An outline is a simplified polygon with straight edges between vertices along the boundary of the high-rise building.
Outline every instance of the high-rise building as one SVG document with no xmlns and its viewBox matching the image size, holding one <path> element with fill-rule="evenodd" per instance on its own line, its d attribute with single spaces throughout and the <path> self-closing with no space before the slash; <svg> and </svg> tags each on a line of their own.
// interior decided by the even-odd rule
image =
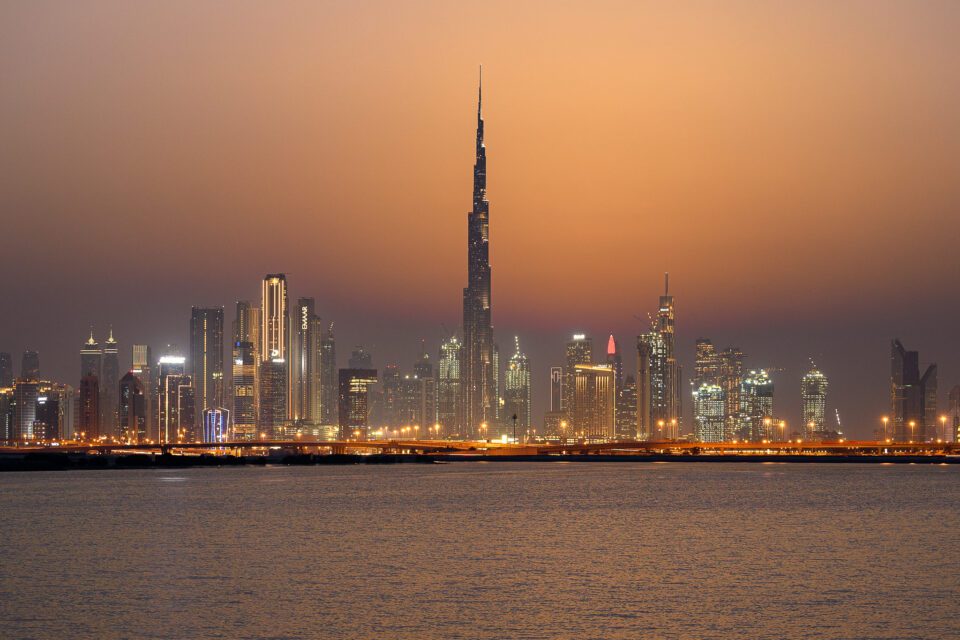
<svg viewBox="0 0 960 640">
<path fill-rule="evenodd" d="M 102 376 L 102 365 L 103 353 L 100 346 L 94 337 L 92 327 L 89 337 L 82 347 L 80 353 L 80 377 L 82 378 L 89 374 L 95 375 L 99 380 Z"/>
<path fill-rule="evenodd" d="M 826 432 L 825 423 L 826 399 L 828 388 L 828 379 L 814 364 L 812 369 L 803 376 L 801 384 L 802 416 L 802 422 L 805 438 L 813 438 L 824 437 Z"/>
<path fill-rule="evenodd" d="M 177 442 L 196 442 L 198 433 L 196 415 L 196 395 L 191 376 L 185 374 L 177 388 L 177 410 L 178 425 L 176 436 Z"/>
<path fill-rule="evenodd" d="M 261 320 L 259 316 L 259 308 L 252 306 L 249 301 L 237 301 L 235 308 L 235 318 L 232 324 L 232 342 L 250 342 L 256 344 L 254 337 L 259 335 L 259 325 Z"/>
<path fill-rule="evenodd" d="M 227 409 L 221 408 L 208 408 L 203 411 L 202 425 L 203 425 L 201 437 L 202 442 L 215 443 L 225 442 L 229 440 L 230 436 L 230 413 Z"/>
<path fill-rule="evenodd" d="M 503 422 L 510 434 L 519 437 L 529 431 L 532 425 L 531 404 L 531 374 L 527 356 L 520 351 L 519 338 L 515 336 L 515 351 L 509 360 L 505 374 L 505 409 Z M 515 427 L 516 434 L 511 433 Z"/>
<path fill-rule="evenodd" d="M 259 368 L 259 417 L 258 426 L 261 432 L 272 438 L 283 438 L 287 436 L 285 428 L 288 414 L 287 402 L 288 398 L 287 388 L 288 364 L 283 358 L 276 358 L 271 360 L 261 361 Z"/>
<path fill-rule="evenodd" d="M 14 376 L 13 375 L 13 368 L 11 355 L 7 352 L 0 352 L 0 388 L 12 388 Z"/>
<path fill-rule="evenodd" d="M 252 440 L 256 438 L 257 432 L 257 409 L 255 401 L 255 391 L 257 364 L 255 348 L 252 342 L 234 342 L 232 355 L 233 421 L 233 436 L 238 440 Z"/>
<path fill-rule="evenodd" d="M 774 383 L 766 369 L 750 370 L 742 381 L 740 391 L 740 414 L 739 437 L 744 440 L 759 441 L 766 439 L 781 439 L 784 435 L 781 431 L 781 423 L 775 419 L 773 411 Z"/>
<path fill-rule="evenodd" d="M 348 369 L 339 369 L 338 380 L 338 402 L 339 434 L 341 439 L 366 439 L 369 423 L 369 387 L 377 382 L 377 371 L 372 369 Z"/>
<path fill-rule="evenodd" d="M 13 387 L 8 387 L 0 388 L 0 441 L 7 443 L 14 441 L 14 406 Z"/>
<path fill-rule="evenodd" d="M 691 383 L 695 391 L 705 384 L 710 385 L 719 385 L 722 368 L 722 358 L 709 338 L 697 338 L 696 343 L 694 374 Z"/>
<path fill-rule="evenodd" d="M 61 406 L 59 393 L 48 384 L 41 384 L 38 391 L 33 429 L 33 438 L 46 441 L 54 441 L 61 438 Z"/>
<path fill-rule="evenodd" d="M 611 365 L 576 364 L 574 368 L 574 392 L 572 418 L 573 428 L 579 437 L 587 439 L 612 439 L 616 438 L 615 411 L 616 404 L 615 391 L 615 373 Z"/>
<path fill-rule="evenodd" d="M 418 401 L 420 405 L 418 409 L 418 423 L 432 435 L 439 436 L 437 404 L 437 390 L 436 379 L 433 364 L 428 353 L 424 341 L 421 345 L 421 356 L 413 365 L 413 378 L 419 382 L 418 389 Z"/>
<path fill-rule="evenodd" d="M 452 336 L 440 345 L 437 373 L 437 422 L 440 426 L 441 435 L 449 437 L 464 436 L 463 418 L 464 414 L 462 384 L 462 345 L 456 337 Z"/>
<path fill-rule="evenodd" d="M 321 425 L 333 425 L 338 423 L 338 385 L 335 341 L 333 327 L 333 322 L 331 322 L 324 333 L 321 342 L 320 369 L 321 400 L 320 404 L 321 416 Z"/>
<path fill-rule="evenodd" d="M 569 423 L 573 422 L 573 411 L 575 391 L 575 369 L 577 365 L 592 365 L 592 339 L 585 334 L 578 333 L 573 335 L 571 340 L 566 344 L 565 357 L 565 365 L 563 385 L 563 409 L 566 414 L 566 419 Z M 573 430 L 580 431 L 576 424 L 572 424 Z"/>
<path fill-rule="evenodd" d="M 59 416 L 59 423 L 58 438 L 65 440 L 76 440 L 76 419 L 77 395 L 76 388 L 71 385 L 63 383 L 52 383 L 48 386 L 47 393 L 57 399 Z"/>
<path fill-rule="evenodd" d="M 190 323 L 190 357 L 189 368 L 194 389 L 196 429 L 200 428 L 199 421 L 205 409 L 222 407 L 224 396 L 224 365 L 223 361 L 224 313 L 223 307 L 208 308 L 192 307 Z"/>
<path fill-rule="evenodd" d="M 372 355 L 370 352 L 366 351 L 363 345 L 356 345 L 353 350 L 348 361 L 349 368 L 354 369 L 368 369 L 372 368 Z"/>
<path fill-rule="evenodd" d="M 555 366 L 550 368 L 550 405 L 549 410 L 552 412 L 560 412 L 563 408 L 563 393 L 564 387 L 563 382 L 564 376 L 562 367 Z"/>
<path fill-rule="evenodd" d="M 37 351 L 29 350 L 25 350 L 22 357 L 21 368 L 21 379 L 31 381 L 36 381 L 40 380 L 40 368 L 39 355 Z"/>
<path fill-rule="evenodd" d="M 21 441 L 32 441 L 40 439 L 43 434 L 35 432 L 35 427 L 37 407 L 37 401 L 40 389 L 40 383 L 34 378 L 23 378 L 15 381 L 13 389 L 13 400 L 14 404 L 13 419 L 13 439 Z"/>
<path fill-rule="evenodd" d="M 661 424 L 665 422 L 666 415 L 664 394 L 665 384 L 665 358 L 666 348 L 661 334 L 654 329 L 637 337 L 637 423 L 638 437 L 642 440 L 657 440 L 663 437 Z"/>
<path fill-rule="evenodd" d="M 960 385 L 954 385 L 951 389 L 948 395 L 948 407 L 947 412 L 949 423 L 948 433 L 946 435 L 946 440 L 953 442 L 960 442 Z"/>
<path fill-rule="evenodd" d="M 139 378 L 143 386 L 145 394 L 144 403 L 148 438 L 155 433 L 157 421 L 155 408 L 156 402 L 156 388 L 153 376 L 154 370 L 151 348 L 145 344 L 132 344 L 131 371 Z"/>
<path fill-rule="evenodd" d="M 262 350 L 259 354 L 261 362 L 280 360 L 287 361 L 289 345 L 288 329 L 287 284 L 285 274 L 266 274 L 262 284 L 262 298 L 260 332 L 260 339 L 262 343 Z"/>
<path fill-rule="evenodd" d="M 693 392 L 694 420 L 694 434 L 696 439 L 702 442 L 723 442 L 729 439 L 732 434 L 728 433 L 726 417 L 726 401 L 723 388 L 715 383 L 704 381 Z"/>
<path fill-rule="evenodd" d="M 179 355 L 169 354 L 160 357 L 157 364 L 156 410 L 157 425 L 155 432 L 152 426 L 150 430 L 149 439 L 162 443 L 176 442 L 181 429 L 180 402 L 180 387 L 185 384 L 189 379 L 185 372 L 186 364 L 186 358 Z"/>
<path fill-rule="evenodd" d="M 937 432 L 936 396 L 937 392 L 937 364 L 930 364 L 921 377 L 919 363 L 919 355 L 917 351 L 906 351 L 898 339 L 893 339 L 891 346 L 891 406 L 893 437 L 897 442 L 919 441 L 923 442 L 934 437 Z"/>
<path fill-rule="evenodd" d="M 78 412 L 77 430 L 79 439 L 86 441 L 92 441 L 98 439 L 101 435 L 99 427 L 99 380 L 96 374 L 90 372 L 81 378 L 79 389 Z"/>
<path fill-rule="evenodd" d="M 468 217 L 468 284 L 463 290 L 463 383 L 465 416 L 465 429 L 468 436 L 475 437 L 496 421 L 497 406 L 491 302 L 491 271 L 489 257 L 489 203 L 486 196 L 486 160 L 484 140 L 484 122 L 482 116 L 482 83 L 478 99 L 476 145 L 473 186 L 473 205 Z"/>
<path fill-rule="evenodd" d="M 744 364 L 743 366 L 744 354 L 738 347 L 730 347 L 720 352 L 720 372 L 718 385 L 722 388 L 725 400 L 725 409 L 724 409 L 726 425 L 725 429 L 728 437 L 736 437 L 739 429 L 740 399 L 740 391 L 743 380 Z"/>
<path fill-rule="evenodd" d="M 101 394 L 100 403 L 101 419 L 100 424 L 101 432 L 111 435 L 119 435 L 118 424 L 118 386 L 120 377 L 119 346 L 113 335 L 113 331 L 111 326 L 108 338 L 104 344 L 103 349 L 102 375 L 100 379 L 100 388 Z"/>
<path fill-rule="evenodd" d="M 322 354 L 321 339 L 322 328 L 320 319 L 315 313 L 315 303 L 313 298 L 299 298 L 295 312 L 295 329 L 293 333 L 293 343 L 291 365 L 291 381 L 292 401 L 291 418 L 299 424 L 319 425 L 321 421 L 322 391 L 321 386 L 322 381 L 321 358 Z"/>
<path fill-rule="evenodd" d="M 122 442 L 139 443 L 147 439 L 146 395 L 143 383 L 134 372 L 130 371 L 119 381 L 118 409 L 119 427 L 119 436 Z"/>
<path fill-rule="evenodd" d="M 626 375 L 620 394 L 617 400 L 617 413 L 616 417 L 617 429 L 616 438 L 622 440 L 634 440 L 638 439 L 637 428 L 637 385 L 633 375 Z"/>
</svg>

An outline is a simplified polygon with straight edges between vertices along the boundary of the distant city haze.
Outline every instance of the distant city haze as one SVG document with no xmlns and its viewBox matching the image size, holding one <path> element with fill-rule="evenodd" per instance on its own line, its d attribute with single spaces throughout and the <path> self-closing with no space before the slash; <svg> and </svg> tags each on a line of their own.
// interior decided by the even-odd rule
<svg viewBox="0 0 960 640">
<path fill-rule="evenodd" d="M 0 229 L 0 351 L 12 352 L 17 372 L 23 349 L 38 350 L 42 375 L 78 385 L 79 351 L 92 326 L 101 342 L 112 324 L 126 369 L 132 343 L 149 343 L 156 357 L 169 342 L 187 353 L 190 306 L 224 306 L 228 328 L 236 299 L 258 300 L 263 274 L 285 272 L 292 299 L 311 295 L 324 322 L 334 321 L 341 367 L 356 343 L 372 351 L 374 368 L 393 362 L 409 371 L 424 339 L 431 354 L 461 325 L 474 151 L 478 65 L 483 63 L 494 336 L 506 355 L 518 334 L 533 371 L 534 423 L 538 426 L 549 402 L 549 366 L 561 366 L 571 333 L 589 333 L 598 347 L 615 333 L 629 373 L 635 371 L 636 334 L 647 330 L 668 270 L 675 300 L 677 349 L 689 379 L 696 337 L 744 350 L 747 368 L 775 367 L 775 413 L 796 424 L 800 414 L 800 379 L 812 358 L 831 381 L 826 410 L 832 427 L 838 409 L 848 435 L 868 437 L 889 409 L 891 338 L 939 366 L 940 404 L 960 377 L 960 266 L 955 245 L 960 234 L 960 38 L 960 4 L 951 2 L 662 3 L 436 2 L 129 3 L 35 1 L 0 5 Z M 685 381 L 684 427 L 693 428 L 688 386 Z"/>
</svg>

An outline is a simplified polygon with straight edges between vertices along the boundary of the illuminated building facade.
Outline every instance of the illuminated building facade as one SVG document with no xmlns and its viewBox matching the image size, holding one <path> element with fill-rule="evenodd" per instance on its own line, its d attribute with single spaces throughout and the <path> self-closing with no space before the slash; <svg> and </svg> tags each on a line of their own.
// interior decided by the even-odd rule
<svg viewBox="0 0 960 640">
<path fill-rule="evenodd" d="M 300 298 L 295 309 L 291 371 L 292 419 L 298 423 L 317 425 L 321 423 L 322 391 L 321 386 L 321 336 L 322 328 L 320 319 L 315 313 L 315 302 L 313 298 Z"/>
<path fill-rule="evenodd" d="M 702 382 L 693 392 L 694 420 L 694 435 L 697 440 L 703 442 L 723 442 L 729 440 L 731 435 L 728 431 L 726 417 L 726 401 L 724 391 L 717 383 Z"/>
<path fill-rule="evenodd" d="M 893 439 L 898 442 L 925 441 L 934 437 L 937 432 L 936 396 L 937 392 L 937 364 L 930 364 L 921 377 L 919 363 L 919 355 L 917 351 L 906 351 L 899 339 L 894 339 L 891 344 L 891 410 Z"/>
<path fill-rule="evenodd" d="M 145 391 L 145 411 L 148 436 L 152 434 L 157 421 L 155 410 L 155 384 L 153 376 L 152 353 L 148 344 L 132 344 L 132 350 L 131 371 L 140 379 Z"/>
<path fill-rule="evenodd" d="M 578 333 L 573 335 L 570 341 L 566 343 L 565 356 L 565 364 L 563 386 L 563 408 L 568 423 L 573 423 L 576 367 L 580 365 L 592 365 L 592 339 L 585 334 Z M 577 426 L 573 425 L 575 429 L 579 430 Z"/>
<path fill-rule="evenodd" d="M 257 409 L 255 399 L 255 390 L 257 367 L 256 351 L 253 342 L 235 342 L 232 351 L 233 427 L 234 437 L 238 440 L 254 440 L 257 436 Z"/>
<path fill-rule="evenodd" d="M 578 437 L 589 439 L 607 439 L 612 441 L 616 436 L 615 411 L 616 407 L 615 384 L 615 373 L 611 365 L 599 365 L 579 364 L 574 366 L 574 392 L 572 418 L 572 426 Z"/>
<path fill-rule="evenodd" d="M 289 348 L 288 337 L 288 310 L 287 285 L 285 274 L 267 274 L 262 283 L 262 298 L 260 332 L 260 337 L 262 349 L 259 353 L 261 362 L 272 362 L 278 360 L 287 361 Z"/>
<path fill-rule="evenodd" d="M 99 379 L 96 374 L 90 372 L 82 377 L 79 386 L 77 428 L 79 439 L 90 440 L 95 440 L 101 435 L 99 427 Z"/>
<path fill-rule="evenodd" d="M 157 420 L 156 429 L 151 428 L 150 439 L 161 443 L 176 442 L 181 429 L 180 410 L 180 387 L 188 382 L 190 377 L 186 375 L 186 358 L 182 356 L 169 354 L 160 357 L 157 364 L 156 414 Z"/>
<path fill-rule="evenodd" d="M 41 385 L 38 391 L 33 429 L 33 438 L 37 440 L 52 441 L 59 440 L 61 436 L 61 405 L 59 393 L 49 385 Z"/>
<path fill-rule="evenodd" d="M 94 337 L 92 328 L 89 337 L 81 348 L 80 355 L 80 377 L 82 378 L 89 374 L 95 375 L 99 380 L 102 376 L 102 365 L 103 353 L 100 346 Z"/>
<path fill-rule="evenodd" d="M 674 297 L 669 294 L 669 278 L 668 273 L 665 277 L 665 292 L 659 299 L 658 312 L 649 333 L 637 337 L 638 356 L 637 391 L 638 405 L 638 430 L 642 438 L 677 437 L 682 424 L 682 401 L 681 384 L 682 372 L 675 353 L 675 318 Z M 667 425 L 667 433 L 663 435 L 661 425 Z"/>
<path fill-rule="evenodd" d="M 468 436 L 475 437 L 485 430 L 484 426 L 495 422 L 497 413 L 496 380 L 497 373 L 494 363 L 494 342 L 491 315 L 491 271 L 489 259 L 489 203 L 486 196 L 486 160 L 484 140 L 484 122 L 482 116 L 482 86 L 478 99 L 476 145 L 473 186 L 473 205 L 468 217 L 468 284 L 463 290 L 463 337 L 462 381 L 464 395 L 465 429 Z"/>
<path fill-rule="evenodd" d="M 507 427 L 507 431 L 511 436 L 515 417 L 515 424 L 518 436 L 527 432 L 532 427 L 531 404 L 531 374 L 527 356 L 521 352 L 518 337 L 515 337 L 515 351 L 509 360 L 505 374 L 505 407 L 503 424 Z"/>
<path fill-rule="evenodd" d="M 104 342 L 103 351 L 102 374 L 100 381 L 100 387 L 101 395 L 100 402 L 101 420 L 100 424 L 101 432 L 112 436 L 119 434 L 118 425 L 118 388 L 120 376 L 119 346 L 113 335 L 112 326 L 109 331 L 108 339 Z"/>
<path fill-rule="evenodd" d="M 202 431 L 201 436 L 202 442 L 215 443 L 225 442 L 229 440 L 230 436 L 230 413 L 227 409 L 221 408 L 207 408 L 202 413 Z"/>
<path fill-rule="evenodd" d="M 348 369 L 339 369 L 338 380 L 338 395 L 339 433 L 341 439 L 366 439 L 369 425 L 370 410 L 369 397 L 369 387 L 377 382 L 377 371 L 373 369 Z"/>
<path fill-rule="evenodd" d="M 338 383 L 336 359 L 336 345 L 332 321 L 326 329 L 321 339 L 320 374 L 321 399 L 320 404 L 321 424 L 326 425 L 336 424 L 338 420 Z"/>
<path fill-rule="evenodd" d="M 637 387 L 635 377 L 631 375 L 626 375 L 620 393 L 617 399 L 617 439 L 624 440 L 634 440 L 638 439 L 637 428 Z"/>
<path fill-rule="evenodd" d="M 778 439 L 782 437 L 779 421 L 774 418 L 773 410 L 774 390 L 774 383 L 768 372 L 763 369 L 749 371 L 743 380 L 740 389 L 740 422 L 738 435 L 741 440 L 760 441 L 764 439 Z"/>
<path fill-rule="evenodd" d="M 285 426 L 287 421 L 288 411 L 287 401 L 288 397 L 288 363 L 283 358 L 275 358 L 271 360 L 261 361 L 259 366 L 258 427 L 261 433 L 265 433 L 268 437 L 282 438 L 286 436 Z"/>
<path fill-rule="evenodd" d="M 26 379 L 22 378 L 14 381 L 13 394 L 13 439 L 21 441 L 35 441 L 44 434 L 35 432 L 35 426 L 37 411 L 37 400 L 40 394 L 40 383 L 34 379 Z"/>
<path fill-rule="evenodd" d="M 743 381 L 744 369 L 744 353 L 737 347 L 730 347 L 720 352 L 720 374 L 718 382 L 724 393 L 725 407 L 726 433 L 731 437 L 736 437 L 739 431 L 740 399 L 740 392 Z"/>
<path fill-rule="evenodd" d="M 119 384 L 118 406 L 119 436 L 121 441 L 131 443 L 141 443 L 147 439 L 146 393 L 142 382 L 138 376 L 131 371 L 124 375 Z"/>
<path fill-rule="evenodd" d="M 437 400 L 437 422 L 440 426 L 442 435 L 453 436 L 464 434 L 463 421 L 464 411 L 461 372 L 462 374 L 462 344 L 454 335 L 442 343 L 440 347 L 436 378 Z"/>
<path fill-rule="evenodd" d="M 802 426 L 805 438 L 813 438 L 822 437 L 826 434 L 825 421 L 826 402 L 828 387 L 828 378 L 814 365 L 812 369 L 803 376 L 801 383 L 802 417 Z"/>
<path fill-rule="evenodd" d="M 224 398 L 224 364 L 223 360 L 224 338 L 224 307 L 204 308 L 194 306 L 191 310 L 190 331 L 190 367 L 191 377 L 194 388 L 197 418 L 208 408 L 218 408 L 222 406 Z M 196 428 L 200 427 L 198 418 Z"/>
</svg>

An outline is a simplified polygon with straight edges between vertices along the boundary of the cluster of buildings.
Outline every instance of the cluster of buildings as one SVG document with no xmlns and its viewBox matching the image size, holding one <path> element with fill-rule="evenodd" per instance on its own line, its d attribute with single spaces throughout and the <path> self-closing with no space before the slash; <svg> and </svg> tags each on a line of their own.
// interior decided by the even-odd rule
<svg viewBox="0 0 960 640">
<path fill-rule="evenodd" d="M 37 351 L 23 353 L 20 377 L 14 379 L 11 355 L 0 352 L 0 440 L 9 442 L 70 440 L 172 443 L 280 439 L 303 437 L 335 439 L 385 438 L 522 439 L 757 441 L 793 438 L 826 439 L 841 437 L 839 422 L 831 428 L 826 417 L 828 378 L 815 365 L 802 377 L 802 423 L 791 426 L 775 412 L 773 369 L 746 369 L 743 354 L 736 346 L 718 350 L 708 338 L 697 339 L 692 386 L 692 419 L 683 419 L 684 377 L 676 352 L 675 309 L 668 278 L 648 331 L 636 337 L 636 369 L 625 375 L 621 348 L 611 334 L 604 353 L 595 355 L 591 337 L 576 333 L 566 345 L 564 364 L 550 367 L 550 406 L 539 426 L 532 420 L 531 364 L 515 336 L 511 355 L 502 359 L 493 331 L 489 251 L 490 209 L 486 194 L 486 159 L 481 91 L 478 102 L 472 209 L 467 214 L 467 285 L 463 290 L 462 331 L 444 340 L 432 359 L 426 346 L 407 370 L 393 363 L 377 370 L 371 354 L 361 346 L 354 347 L 346 368 L 338 368 L 333 326 L 317 316 L 314 298 L 302 297 L 290 308 L 285 274 L 266 274 L 258 301 L 237 301 L 230 331 L 226 333 L 224 307 L 193 307 L 190 314 L 189 346 L 185 353 L 169 345 L 156 359 L 149 344 L 133 344 L 130 363 L 122 363 L 112 328 L 101 345 L 92 331 L 80 350 L 78 386 L 43 379 Z M 892 341 L 891 408 L 877 437 L 904 440 L 944 438 L 960 426 L 960 386 L 951 391 L 951 429 L 936 408 L 936 364 L 920 373 L 918 354 Z"/>
</svg>

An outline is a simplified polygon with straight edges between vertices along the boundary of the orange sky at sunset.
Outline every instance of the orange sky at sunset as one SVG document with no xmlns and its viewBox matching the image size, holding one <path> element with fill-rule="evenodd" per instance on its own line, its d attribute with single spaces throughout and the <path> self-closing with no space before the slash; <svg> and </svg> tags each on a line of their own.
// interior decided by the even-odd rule
<svg viewBox="0 0 960 640">
<path fill-rule="evenodd" d="M 950 2 L 275 2 L 9 2 L 0 7 L 0 124 L 0 191 L 4 244 L 0 351 L 40 348 L 52 368 L 71 380 L 87 325 L 115 323 L 123 341 L 184 342 L 190 304 L 223 305 L 254 295 L 264 272 L 285 271 L 294 296 L 313 295 L 321 314 L 342 326 L 341 357 L 356 342 L 378 345 L 376 364 L 411 361 L 417 337 L 439 340 L 441 323 L 457 327 L 466 270 L 466 216 L 470 203 L 478 64 L 484 65 L 495 329 L 506 352 L 516 332 L 528 343 L 540 416 L 549 365 L 559 363 L 567 332 L 589 330 L 600 347 L 614 330 L 629 354 L 640 325 L 633 316 L 654 310 L 664 271 L 670 271 L 687 374 L 694 338 L 706 334 L 721 346 L 737 342 L 750 356 L 750 366 L 783 365 L 784 412 L 794 412 L 806 356 L 822 361 L 842 410 L 863 422 L 886 410 L 888 339 L 896 335 L 941 366 L 941 396 L 960 379 L 956 330 L 960 185 L 959 4 Z"/>
</svg>

